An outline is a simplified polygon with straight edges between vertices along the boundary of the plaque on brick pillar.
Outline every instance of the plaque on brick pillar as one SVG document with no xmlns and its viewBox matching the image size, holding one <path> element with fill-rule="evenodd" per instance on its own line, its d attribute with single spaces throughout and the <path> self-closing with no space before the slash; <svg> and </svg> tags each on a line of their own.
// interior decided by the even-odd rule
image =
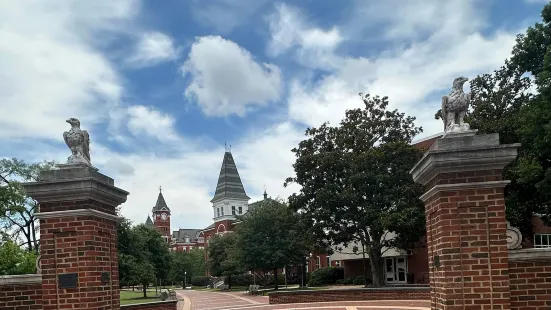
<svg viewBox="0 0 551 310">
<path fill-rule="evenodd" d="M 507 223 L 505 217 L 504 189 L 508 182 L 502 178 L 502 169 L 515 158 L 520 144 L 500 145 L 498 134 L 477 135 L 475 130 L 448 131 L 442 139 L 437 139 L 411 171 L 414 180 L 424 186 L 426 191 L 421 197 L 425 204 L 428 256 L 433 258 L 429 263 L 431 294 L 431 308 L 436 309 L 510 309 L 509 293 Z"/>
<path fill-rule="evenodd" d="M 64 308 L 93 309 L 118 309 L 120 304 L 118 274 L 118 263 L 116 246 L 117 240 L 117 227 L 118 217 L 115 209 L 126 200 L 128 192 L 116 187 L 113 179 L 101 173 L 91 165 L 88 133 L 80 128 L 80 122 L 76 119 L 72 118 L 66 121 L 72 126 L 63 136 L 71 152 L 66 164 L 60 165 L 54 170 L 42 172 L 37 182 L 23 184 L 28 195 L 39 202 L 39 212 L 34 215 L 40 220 L 40 265 L 42 273 L 42 288 L 44 304 L 43 310 Z"/>
</svg>

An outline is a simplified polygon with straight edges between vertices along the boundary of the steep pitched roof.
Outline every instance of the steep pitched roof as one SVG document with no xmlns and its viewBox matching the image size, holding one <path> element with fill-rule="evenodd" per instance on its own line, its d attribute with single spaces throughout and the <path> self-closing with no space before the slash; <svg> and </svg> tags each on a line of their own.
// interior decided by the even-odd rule
<svg viewBox="0 0 551 310">
<path fill-rule="evenodd" d="M 145 224 L 147 225 L 151 225 L 153 226 L 154 224 L 152 220 L 148 214 Z"/>
<path fill-rule="evenodd" d="M 199 239 L 199 233 L 203 230 L 199 229 L 180 229 L 176 231 L 173 231 L 172 237 L 178 242 L 184 243 L 185 242 L 185 238 L 190 238 L 190 242 L 197 242 L 198 237 Z"/>
<path fill-rule="evenodd" d="M 162 194 L 160 191 L 155 205 L 152 210 L 152 212 L 159 211 L 166 211 L 170 212 L 170 210 L 168 207 Z"/>
<path fill-rule="evenodd" d="M 214 197 L 211 201 L 213 203 L 221 200 L 225 198 L 236 199 L 242 199 L 249 200 L 250 198 L 246 194 L 235 163 L 231 152 L 226 151 L 224 156 Z"/>
</svg>

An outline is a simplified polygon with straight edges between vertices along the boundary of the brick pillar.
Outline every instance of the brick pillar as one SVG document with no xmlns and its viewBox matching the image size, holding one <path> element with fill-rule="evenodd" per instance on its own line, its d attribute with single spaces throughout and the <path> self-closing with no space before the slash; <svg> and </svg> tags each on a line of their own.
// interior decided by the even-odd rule
<svg viewBox="0 0 551 310">
<path fill-rule="evenodd" d="M 27 194 L 40 203 L 39 210 L 36 216 L 40 221 L 40 248 L 42 277 L 43 309 L 120 309 L 118 274 L 117 243 L 117 222 L 116 207 L 126 201 L 128 192 L 115 187 L 112 179 L 98 172 L 96 168 L 83 165 L 60 165 L 59 169 L 45 172 L 41 175 L 40 182 L 24 183 Z"/>
<path fill-rule="evenodd" d="M 475 135 L 476 131 L 448 135 L 436 141 L 411 171 L 414 180 L 425 186 L 426 191 L 421 198 L 425 203 L 432 309 L 510 309 L 510 292 L 508 270 L 508 258 L 504 196 L 504 187 L 509 183 L 502 178 L 502 169 L 516 157 L 519 144 L 499 145 L 499 134 Z"/>
</svg>

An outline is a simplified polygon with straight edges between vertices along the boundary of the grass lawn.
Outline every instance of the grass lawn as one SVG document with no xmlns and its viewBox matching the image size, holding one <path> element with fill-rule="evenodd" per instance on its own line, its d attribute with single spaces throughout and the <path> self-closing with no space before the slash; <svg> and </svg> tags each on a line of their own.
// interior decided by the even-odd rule
<svg viewBox="0 0 551 310">
<path fill-rule="evenodd" d="M 147 298 L 143 298 L 143 291 L 141 290 L 134 290 L 136 291 L 128 290 L 120 290 L 120 304 L 123 305 L 149 302 L 160 301 L 160 298 L 155 296 L 155 289 L 151 290 L 152 289 L 148 289 L 147 292 Z"/>
</svg>

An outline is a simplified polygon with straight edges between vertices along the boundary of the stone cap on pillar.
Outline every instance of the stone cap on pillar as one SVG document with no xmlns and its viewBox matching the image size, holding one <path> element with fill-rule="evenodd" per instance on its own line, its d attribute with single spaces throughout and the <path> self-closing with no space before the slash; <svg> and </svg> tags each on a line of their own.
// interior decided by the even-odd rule
<svg viewBox="0 0 551 310">
<path fill-rule="evenodd" d="M 72 164 L 68 165 L 58 165 L 58 169 L 45 171 L 40 174 L 38 182 L 23 183 L 27 195 L 41 203 L 73 201 L 87 200 L 91 199 L 115 207 L 126 201 L 128 192 L 114 186 L 114 180 L 107 176 L 98 172 L 98 169 L 88 165 L 80 164 Z"/>
<path fill-rule="evenodd" d="M 475 130 L 458 134 L 449 134 L 442 138 L 436 140 L 416 165 L 410 171 L 415 182 L 425 185 L 435 178 L 438 174 L 471 171 L 502 169 L 517 157 L 517 149 L 521 144 L 511 144 L 501 145 L 499 142 L 499 134 L 495 133 L 493 134 L 477 135 Z"/>
</svg>

